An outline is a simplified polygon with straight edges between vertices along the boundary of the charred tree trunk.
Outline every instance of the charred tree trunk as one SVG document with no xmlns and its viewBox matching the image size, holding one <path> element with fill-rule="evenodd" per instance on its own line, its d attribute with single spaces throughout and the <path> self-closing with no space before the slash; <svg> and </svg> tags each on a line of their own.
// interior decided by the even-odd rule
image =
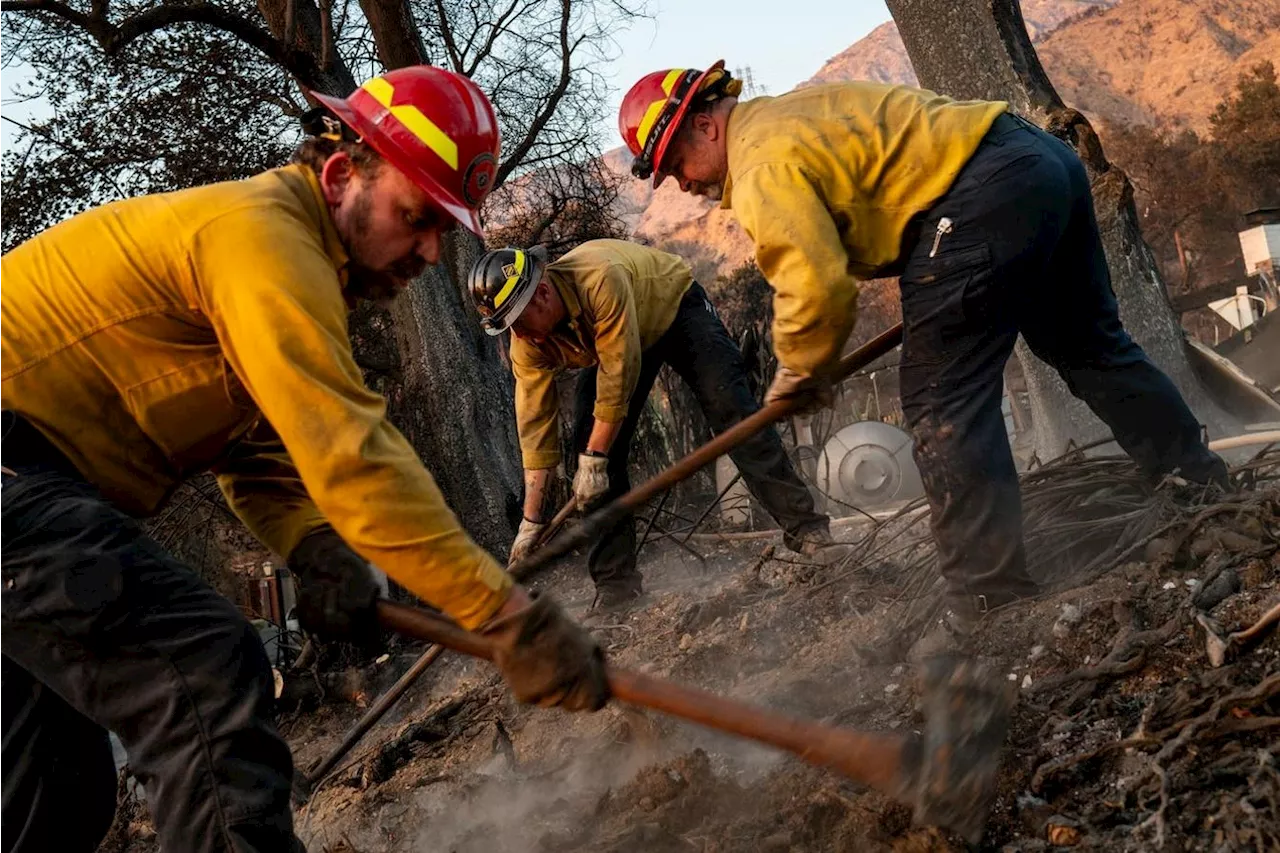
<svg viewBox="0 0 1280 853">
<path fill-rule="evenodd" d="M 354 90 L 357 84 L 350 69 L 332 45 L 332 22 L 329 18 L 327 6 L 323 9 L 312 0 L 259 0 L 258 7 L 272 35 L 287 45 L 316 57 L 317 72 L 316 87 L 327 94 L 344 96 Z"/>
<path fill-rule="evenodd" d="M 388 70 L 417 64 L 429 64 L 430 60 L 418 29 L 413 22 L 411 9 L 405 0 L 361 0 L 360 6 L 369 24 L 381 62 Z"/>
<path fill-rule="evenodd" d="M 1013 109 L 1073 146 L 1089 171 L 1100 231 L 1125 328 L 1177 385 L 1198 417 L 1216 433 L 1230 429 L 1234 420 L 1209 399 L 1186 357 L 1182 328 L 1170 304 L 1152 254 L 1142 238 L 1133 201 L 1133 189 L 1125 173 L 1107 162 L 1096 134 L 1084 115 L 1064 105 L 1043 68 L 1027 33 L 1018 0 L 886 0 L 922 86 L 957 98 L 1008 101 Z M 1108 429 L 1072 394 L 1054 370 L 1035 357 L 1021 338 L 1017 347 L 1031 402 L 1036 452 L 1043 460 L 1059 455 L 1069 440 L 1080 443 L 1108 435 Z"/>
<path fill-rule="evenodd" d="M 351 316 L 349 326 L 356 357 L 370 387 L 387 398 L 389 418 L 408 439 L 440 487 L 450 507 L 477 543 L 499 556 L 504 556 L 520 520 L 522 492 L 521 458 L 515 426 L 513 380 L 498 351 L 495 339 L 483 334 L 462 286 L 468 267 L 483 247 L 471 233 L 452 235 L 442 264 L 432 267 L 395 299 L 390 311 L 365 305 Z"/>
<path fill-rule="evenodd" d="M 389 397 L 392 422 L 405 433 L 440 486 L 452 509 L 476 541 L 499 556 L 505 556 L 520 518 L 523 489 L 521 458 L 515 426 L 513 380 L 499 353 L 496 340 L 483 332 L 460 282 L 483 247 L 471 233 L 455 233 L 443 263 L 431 269 L 396 299 L 391 313 L 402 381 Z"/>
<path fill-rule="evenodd" d="M 500 355 L 497 339 L 483 333 L 464 287 L 471 265 L 485 249 L 482 241 L 461 227 L 452 231 L 442 263 L 425 274 L 394 302 L 392 313 L 402 381 L 397 402 L 391 406 L 392 421 L 405 433 L 435 478 L 451 507 L 477 543 L 499 556 L 505 556 L 521 518 L 523 490 L 522 466 L 515 421 L 512 375 Z M 426 50 L 405 0 L 363 0 L 362 5 L 373 29 L 380 60 L 389 69 L 428 62 Z"/>
</svg>

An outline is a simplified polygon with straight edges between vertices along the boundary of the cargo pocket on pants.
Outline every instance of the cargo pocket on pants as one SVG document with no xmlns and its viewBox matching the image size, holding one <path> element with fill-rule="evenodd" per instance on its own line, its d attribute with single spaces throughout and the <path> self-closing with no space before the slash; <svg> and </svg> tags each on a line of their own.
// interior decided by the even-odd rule
<svg viewBox="0 0 1280 853">
<path fill-rule="evenodd" d="M 900 289 L 904 328 L 903 364 L 934 365 L 948 362 L 951 345 L 968 337 L 988 321 L 987 300 L 991 278 L 990 249 L 985 243 L 952 250 L 943 249 L 932 257 L 915 256 L 909 262 L 900 281 Z"/>
</svg>

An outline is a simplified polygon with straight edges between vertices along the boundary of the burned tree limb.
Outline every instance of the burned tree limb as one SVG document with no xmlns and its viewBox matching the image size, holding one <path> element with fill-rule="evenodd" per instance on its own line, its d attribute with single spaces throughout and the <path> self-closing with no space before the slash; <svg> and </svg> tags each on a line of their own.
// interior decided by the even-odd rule
<svg viewBox="0 0 1280 853">
<path fill-rule="evenodd" d="M 411 10 L 406 0 L 361 0 L 360 6 L 371 27 L 379 59 L 386 68 L 395 69 L 429 62 L 429 57 L 420 32 L 413 20 Z"/>
<path fill-rule="evenodd" d="M 256 49 L 291 73 L 305 85 L 316 87 L 318 79 L 317 68 L 313 58 L 307 52 L 293 48 L 250 21 L 224 8 L 207 3 L 177 4 L 165 3 L 128 17 L 119 24 L 113 24 L 105 18 L 106 4 L 96 4 L 90 14 L 83 13 L 58 0 L 5 0 L 0 5 L 0 12 L 27 12 L 52 14 L 82 29 L 95 39 L 106 56 L 115 56 L 140 37 L 182 23 L 203 24 L 230 34 Z"/>
<path fill-rule="evenodd" d="M 575 40 L 570 40 L 570 29 L 572 5 L 571 0 L 560 0 L 561 12 L 558 37 L 559 53 L 559 75 L 555 85 L 546 95 L 541 106 L 530 123 L 529 131 L 506 158 L 499 168 L 495 178 L 495 189 L 503 184 L 515 168 L 521 164 L 556 111 L 569 86 L 573 70 L 573 53 L 586 37 L 580 36 Z"/>
</svg>

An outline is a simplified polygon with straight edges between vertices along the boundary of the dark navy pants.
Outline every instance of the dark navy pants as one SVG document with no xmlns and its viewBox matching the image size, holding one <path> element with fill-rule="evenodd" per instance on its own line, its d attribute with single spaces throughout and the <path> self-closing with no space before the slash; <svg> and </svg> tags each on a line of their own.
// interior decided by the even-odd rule
<svg viewBox="0 0 1280 853">
<path fill-rule="evenodd" d="M 628 461 L 632 439 L 651 389 L 663 364 L 669 364 L 691 389 L 713 432 L 719 433 L 758 410 L 759 405 L 750 391 L 744 359 L 701 287 L 696 281 L 684 295 L 671 326 L 657 342 L 644 351 L 639 378 L 630 400 L 629 411 L 610 450 L 608 468 L 610 489 L 602 502 L 619 497 L 630 489 Z M 807 531 L 828 526 L 827 516 L 815 512 L 813 497 L 798 477 L 775 429 L 762 430 L 730 454 L 749 490 L 782 528 L 788 546 L 799 546 L 799 538 Z M 636 538 L 633 520 L 628 518 L 594 544 L 588 554 L 588 568 L 597 586 L 610 585 L 639 590 L 640 576 L 636 566 Z M 590 437 L 596 389 L 596 368 L 589 368 L 580 374 L 575 405 L 575 445 L 581 453 Z"/>
<path fill-rule="evenodd" d="M 127 750 L 131 769 L 144 786 L 162 850 L 168 851 L 301 851 L 292 831 L 289 800 L 292 766 L 289 750 L 272 723 L 273 679 L 267 656 L 255 631 L 235 607 L 143 533 L 138 523 L 107 502 L 29 424 L 4 413 L 3 461 L 17 476 L 4 475 L 2 507 L 3 575 L 3 851 L 94 851 L 109 828 L 115 808 L 115 770 L 107 732 L 114 730 Z"/>
<path fill-rule="evenodd" d="M 900 283 L 905 335 L 900 377 L 903 410 L 916 441 L 915 454 L 929 500 L 942 573 L 952 595 L 982 595 L 999 600 L 1035 593 L 1037 586 L 1026 573 L 1018 482 L 1001 411 L 1004 366 L 1020 332 L 1036 355 L 1057 370 L 1071 390 L 1107 424 L 1124 450 L 1152 477 L 1176 471 L 1192 480 L 1209 481 L 1226 475 L 1223 463 L 1202 444 L 1199 424 L 1176 388 L 1122 328 L 1097 225 L 1087 175 L 1078 157 L 1065 143 L 1010 114 L 1000 117 L 946 195 L 923 216 L 919 239 L 909 250 Z M 950 230 L 938 237 L 939 221 L 950 219 Z"/>
</svg>

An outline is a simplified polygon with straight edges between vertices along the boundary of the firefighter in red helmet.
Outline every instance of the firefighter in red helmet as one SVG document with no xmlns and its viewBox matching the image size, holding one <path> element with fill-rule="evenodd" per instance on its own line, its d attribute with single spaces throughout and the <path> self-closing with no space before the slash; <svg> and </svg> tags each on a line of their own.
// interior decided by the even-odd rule
<svg viewBox="0 0 1280 853">
<path fill-rule="evenodd" d="M 231 509 L 271 551 L 284 555 L 300 583 L 298 617 L 309 632 L 359 638 L 373 631 L 377 591 L 367 560 L 468 628 L 489 632 L 502 650 L 495 658 L 519 699 L 576 710 L 598 708 L 609 698 L 599 646 L 548 597 L 531 598 L 466 534 L 412 448 L 387 419 L 384 400 L 364 385 L 347 336 L 347 310 L 362 298 L 388 299 L 441 256 L 443 236 L 456 222 L 479 234 L 478 208 L 493 184 L 500 139 L 492 106 L 472 82 L 449 71 L 423 66 L 400 69 L 369 81 L 344 101 L 317 95 L 327 109 L 308 118 L 311 131 L 291 165 L 244 180 L 116 202 L 72 217 L 3 255 L 0 333 L 3 363 L 3 827 L 5 851 L 94 851 L 110 826 L 117 788 L 108 731 L 118 734 L 147 793 L 162 849 L 178 851 L 300 851 L 290 817 L 291 757 L 271 718 L 273 674 L 255 630 L 234 606 L 147 536 L 136 519 L 152 513 L 182 480 L 212 470 Z"/>
<path fill-rule="evenodd" d="M 799 398 L 810 407 L 825 398 L 836 363 L 854 326 L 859 280 L 898 275 L 905 334 L 899 374 L 902 403 L 930 506 L 947 601 L 942 619 L 920 646 L 919 655 L 965 647 L 975 625 L 992 609 L 1041 590 L 1026 568 L 1017 477 L 1001 411 L 1004 366 L 1019 335 L 1113 431 L 1116 439 L 1154 482 L 1173 472 L 1191 480 L 1227 485 L 1226 465 L 1203 442 L 1198 421 L 1176 388 L 1126 332 L 1120 320 L 1083 164 L 1070 147 L 1014 113 L 1001 101 L 961 101 L 917 88 L 863 81 L 817 85 L 775 96 L 739 100 L 739 87 L 719 61 L 706 70 L 674 69 L 650 73 L 626 94 L 619 115 L 620 132 L 634 157 L 633 172 L 658 184 L 672 176 L 683 191 L 721 201 L 752 239 L 760 269 L 776 292 L 773 338 L 780 365 L 766 400 Z"/>
</svg>

